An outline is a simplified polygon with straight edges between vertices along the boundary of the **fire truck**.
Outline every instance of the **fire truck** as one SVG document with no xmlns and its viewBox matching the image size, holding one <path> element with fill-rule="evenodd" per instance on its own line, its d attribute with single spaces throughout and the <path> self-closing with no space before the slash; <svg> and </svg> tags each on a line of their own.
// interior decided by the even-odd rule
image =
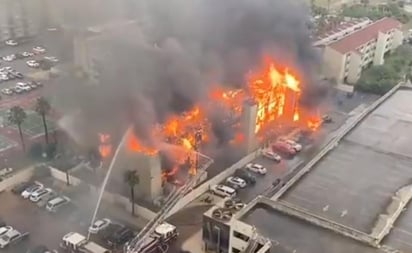
<svg viewBox="0 0 412 253">
<path fill-rule="evenodd" d="M 167 251 L 169 247 L 170 243 L 178 237 L 178 233 L 176 227 L 170 224 L 166 223 L 163 223 L 156 227 L 156 228 L 153 234 L 146 238 L 144 240 L 142 243 L 142 247 L 140 252 L 138 253 L 162 253 Z"/>
</svg>

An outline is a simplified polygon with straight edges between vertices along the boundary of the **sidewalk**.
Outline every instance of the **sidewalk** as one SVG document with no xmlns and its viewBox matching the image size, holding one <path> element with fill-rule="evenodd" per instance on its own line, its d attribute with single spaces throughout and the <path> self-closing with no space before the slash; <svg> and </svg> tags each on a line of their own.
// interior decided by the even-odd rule
<svg viewBox="0 0 412 253">
<path fill-rule="evenodd" d="M 192 253 L 204 253 L 203 249 L 202 248 L 203 243 L 202 238 L 202 230 L 200 229 L 196 232 L 182 244 L 182 250 L 184 250 L 188 251 Z"/>
</svg>

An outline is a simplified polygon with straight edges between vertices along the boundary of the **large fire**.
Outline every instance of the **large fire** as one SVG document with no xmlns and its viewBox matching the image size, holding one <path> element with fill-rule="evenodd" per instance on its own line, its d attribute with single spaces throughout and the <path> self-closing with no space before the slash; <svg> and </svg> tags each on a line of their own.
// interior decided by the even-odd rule
<svg viewBox="0 0 412 253">
<path fill-rule="evenodd" d="M 320 118 L 318 114 L 313 115 L 308 113 L 304 108 L 300 108 L 299 101 L 302 92 L 301 83 L 295 72 L 287 68 L 278 66 L 273 60 L 266 58 L 264 62 L 264 66 L 258 71 L 253 72 L 249 74 L 247 80 L 248 82 L 247 89 L 226 89 L 219 86 L 214 86 L 209 95 L 209 99 L 214 106 L 219 105 L 222 110 L 229 113 L 231 119 L 241 115 L 245 100 L 250 100 L 255 102 L 257 106 L 257 112 L 255 134 L 259 135 L 278 122 L 293 124 L 298 124 L 312 130 L 316 130 L 320 125 Z M 176 162 L 182 164 L 192 159 L 199 147 L 199 143 L 203 143 L 209 141 L 210 125 L 206 113 L 207 106 L 203 106 L 197 105 L 182 115 L 176 115 L 169 117 L 161 126 L 154 126 L 152 135 L 159 139 L 164 143 L 169 143 L 176 147 L 175 152 Z M 129 150 L 144 153 L 148 155 L 157 155 L 159 147 L 149 147 L 141 143 L 135 135 L 131 134 L 128 143 Z M 242 134 L 238 133 L 233 140 L 232 143 L 242 142 L 244 138 Z M 192 161 L 190 173 L 195 174 L 194 164 Z M 173 168 L 168 174 L 176 174 L 176 168 Z"/>
</svg>

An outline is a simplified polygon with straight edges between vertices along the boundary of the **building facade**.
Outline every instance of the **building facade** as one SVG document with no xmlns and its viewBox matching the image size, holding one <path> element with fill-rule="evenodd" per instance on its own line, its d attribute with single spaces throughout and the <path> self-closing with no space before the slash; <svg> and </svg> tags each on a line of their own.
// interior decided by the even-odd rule
<svg viewBox="0 0 412 253">
<path fill-rule="evenodd" d="M 389 18 L 384 18 L 360 28 L 329 44 L 325 45 L 323 53 L 323 64 L 322 73 L 328 78 L 336 79 L 338 83 L 344 83 L 355 84 L 360 77 L 362 70 L 371 65 L 383 65 L 386 54 L 394 50 L 402 44 L 403 40 L 403 33 L 401 29 L 401 23 L 395 19 Z"/>
<path fill-rule="evenodd" d="M 0 0 L 0 41 L 4 41 L 10 39 L 15 39 L 33 36 L 37 34 L 38 30 L 38 17 L 35 10 L 36 6 L 35 7 L 36 2 L 31 1 L 19 0 Z"/>
<path fill-rule="evenodd" d="M 231 200 L 226 199 L 218 203 L 206 212 L 203 216 L 202 236 L 204 244 L 203 247 L 205 252 L 230 253 L 269 253 L 272 248 L 272 244 L 271 240 L 259 234 L 255 227 L 242 221 L 241 217 L 255 206 L 258 201 L 257 199 L 245 206 L 244 204 Z"/>
</svg>

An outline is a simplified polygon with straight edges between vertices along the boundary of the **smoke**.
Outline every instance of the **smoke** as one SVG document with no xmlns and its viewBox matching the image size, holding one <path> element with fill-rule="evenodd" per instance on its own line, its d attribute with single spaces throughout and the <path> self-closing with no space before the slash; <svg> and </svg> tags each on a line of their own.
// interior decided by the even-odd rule
<svg viewBox="0 0 412 253">
<path fill-rule="evenodd" d="M 319 60 L 316 53 L 311 46 L 307 25 L 309 21 L 308 9 L 300 1 L 270 0 L 201 0 L 186 1 L 182 0 L 142 0 L 132 14 L 131 0 L 118 1 L 123 6 L 128 7 L 127 13 L 128 17 L 135 15 L 137 23 L 116 27 L 93 39 L 90 43 L 90 54 L 99 59 L 100 85 L 91 87 L 78 83 L 67 88 L 75 91 L 66 91 L 62 96 L 69 97 L 73 106 L 65 107 L 71 110 L 81 108 L 83 116 L 79 117 L 85 132 L 102 132 L 102 126 L 109 131 L 119 130 L 130 122 L 134 124 L 136 132 L 140 138 L 146 138 L 152 129 L 154 123 L 163 121 L 169 115 L 187 110 L 195 104 L 207 102 L 207 92 L 214 83 L 235 87 L 245 86 L 245 74 L 259 65 L 263 55 L 270 55 L 279 62 L 294 66 L 298 71 L 304 81 L 304 90 L 310 90 L 316 87 L 313 74 Z M 214 129 L 223 139 L 226 134 L 224 130 Z M 99 8 L 108 9 L 102 1 Z M 92 17 L 94 12 L 88 12 Z"/>
</svg>

